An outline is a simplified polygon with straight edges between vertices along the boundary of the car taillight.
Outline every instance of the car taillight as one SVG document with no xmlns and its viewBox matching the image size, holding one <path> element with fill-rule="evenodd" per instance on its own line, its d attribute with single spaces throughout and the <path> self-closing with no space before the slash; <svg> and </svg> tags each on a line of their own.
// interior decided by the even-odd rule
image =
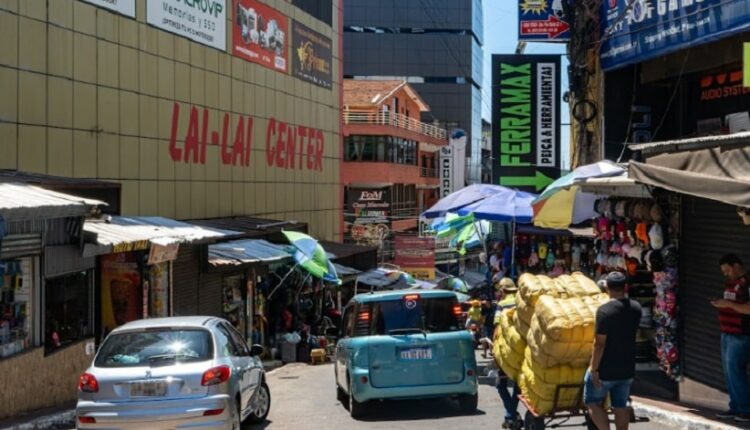
<svg viewBox="0 0 750 430">
<path fill-rule="evenodd" d="M 224 409 L 223 408 L 221 409 L 212 409 L 204 411 L 203 416 L 215 416 L 220 415 L 223 413 Z"/>
<path fill-rule="evenodd" d="M 78 418 L 80 423 L 85 424 L 94 424 L 96 423 L 96 419 L 93 417 L 82 416 Z"/>
<path fill-rule="evenodd" d="M 208 370 L 203 374 L 201 384 L 203 386 L 208 386 L 218 384 L 225 382 L 229 379 L 231 371 L 229 367 L 225 365 L 226 366 L 219 366 Z"/>
<path fill-rule="evenodd" d="M 370 318 L 370 313 L 366 311 L 363 311 L 359 313 L 358 318 L 361 321 L 365 322 L 369 322 Z"/>
<path fill-rule="evenodd" d="M 404 298 L 405 301 L 415 301 L 419 300 L 420 296 L 419 294 L 408 294 L 410 295 L 405 295 Z"/>
<path fill-rule="evenodd" d="M 456 317 L 459 318 L 462 316 L 462 310 L 460 305 L 458 304 L 457 304 L 453 306 L 453 312 Z"/>
<path fill-rule="evenodd" d="M 99 387 L 97 379 L 92 374 L 88 373 L 83 373 L 79 379 L 79 384 L 78 389 L 83 392 L 95 393 L 99 391 Z"/>
</svg>

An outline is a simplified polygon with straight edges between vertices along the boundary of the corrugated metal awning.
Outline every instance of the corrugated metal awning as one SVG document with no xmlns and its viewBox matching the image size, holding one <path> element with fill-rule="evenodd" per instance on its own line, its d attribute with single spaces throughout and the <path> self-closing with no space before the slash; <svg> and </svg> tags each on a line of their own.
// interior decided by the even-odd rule
<svg viewBox="0 0 750 430">
<path fill-rule="evenodd" d="M 198 226 L 175 220 L 161 217 L 138 217 L 114 216 L 104 220 L 87 220 L 84 225 L 84 232 L 98 248 L 92 253 L 99 255 L 114 252 L 121 252 L 148 249 L 152 244 L 164 246 L 185 243 L 203 243 L 212 242 L 218 239 L 237 236 L 242 233 L 234 231 L 209 228 Z"/>
<path fill-rule="evenodd" d="M 106 205 L 102 202 L 53 191 L 31 185 L 20 183 L 0 183 L 0 215 L 7 221 L 30 219 L 46 219 L 85 216 L 90 214 L 95 206 Z"/>
<path fill-rule="evenodd" d="M 240 265 L 246 264 L 276 262 L 291 258 L 291 255 L 287 247 L 274 244 L 261 239 L 248 239 L 244 240 L 238 240 L 209 245 L 209 252 L 208 261 L 211 266 Z"/>
</svg>

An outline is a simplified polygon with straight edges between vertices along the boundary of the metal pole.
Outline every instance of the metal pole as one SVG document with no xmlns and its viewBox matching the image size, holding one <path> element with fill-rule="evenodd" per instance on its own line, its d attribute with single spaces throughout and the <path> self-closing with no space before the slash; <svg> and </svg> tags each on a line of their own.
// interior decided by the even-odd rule
<svg viewBox="0 0 750 430">
<path fill-rule="evenodd" d="M 511 278 L 515 277 L 515 261 L 516 233 L 515 235 L 516 229 L 516 223 L 515 218 L 514 218 L 511 223 L 512 229 L 511 227 L 512 241 L 512 250 L 511 269 L 510 267 L 511 274 Z"/>
<path fill-rule="evenodd" d="M 297 263 L 289 270 L 285 276 L 281 278 L 278 284 L 272 291 L 269 295 L 268 298 L 270 300 L 274 294 L 283 283 L 294 270 L 298 267 L 299 263 Z"/>
</svg>

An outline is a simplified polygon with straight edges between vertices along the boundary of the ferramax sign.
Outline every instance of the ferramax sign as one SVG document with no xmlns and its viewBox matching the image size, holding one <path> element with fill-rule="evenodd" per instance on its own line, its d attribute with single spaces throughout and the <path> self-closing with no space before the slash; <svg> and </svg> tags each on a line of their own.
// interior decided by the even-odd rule
<svg viewBox="0 0 750 430">
<path fill-rule="evenodd" d="M 147 22 L 152 25 L 203 44 L 222 50 L 226 49 L 226 28 L 227 16 L 225 0 L 147 0 Z"/>
<path fill-rule="evenodd" d="M 440 198 L 444 197 L 453 192 L 453 148 L 449 146 L 445 146 L 440 149 L 439 166 L 440 194 Z"/>
<path fill-rule="evenodd" d="M 131 17 L 135 17 L 135 6 L 136 0 L 83 0 L 94 5 L 114 11 L 126 16 Z"/>
</svg>

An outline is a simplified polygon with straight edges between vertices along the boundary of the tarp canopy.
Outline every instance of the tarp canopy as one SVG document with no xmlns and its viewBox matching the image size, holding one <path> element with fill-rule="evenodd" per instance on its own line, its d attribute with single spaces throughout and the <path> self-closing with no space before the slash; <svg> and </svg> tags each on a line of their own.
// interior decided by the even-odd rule
<svg viewBox="0 0 750 430">
<path fill-rule="evenodd" d="M 748 146 L 742 148 L 730 149 L 716 147 L 689 151 L 656 155 L 648 158 L 647 163 L 630 161 L 629 176 L 636 181 L 676 192 L 714 200 L 737 206 L 750 207 L 750 150 Z"/>
</svg>

